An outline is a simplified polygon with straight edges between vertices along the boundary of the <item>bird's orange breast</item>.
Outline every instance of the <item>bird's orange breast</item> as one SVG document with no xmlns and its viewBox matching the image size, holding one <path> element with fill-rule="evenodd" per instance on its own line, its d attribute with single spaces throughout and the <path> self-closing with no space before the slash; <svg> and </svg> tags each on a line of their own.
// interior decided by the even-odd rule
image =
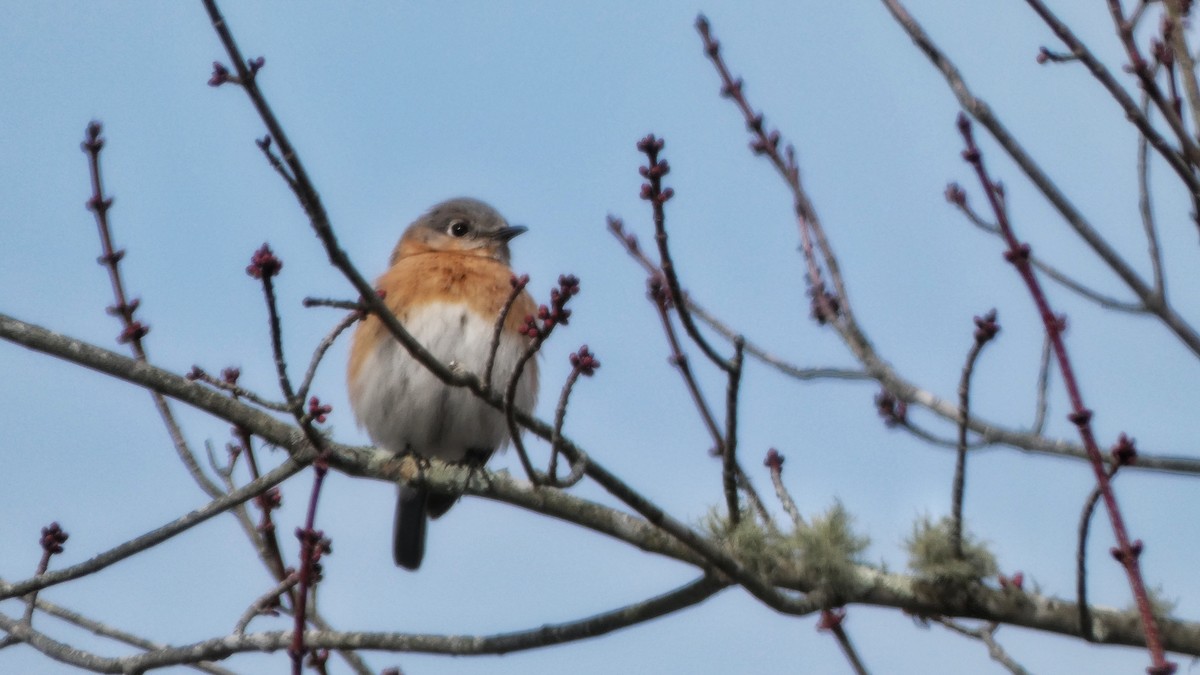
<svg viewBox="0 0 1200 675">
<path fill-rule="evenodd" d="M 429 251 L 401 257 L 376 281 L 376 287 L 385 292 L 384 302 L 402 323 L 406 323 L 412 310 L 433 302 L 465 305 L 472 311 L 494 322 L 512 291 L 512 272 L 504 263 L 488 257 Z M 365 361 L 381 340 L 393 339 L 377 316 L 371 315 L 362 322 L 354 334 L 348 376 L 353 381 Z M 504 329 L 515 333 L 528 316 L 536 312 L 535 304 L 527 292 L 522 291 L 506 318 Z"/>
</svg>

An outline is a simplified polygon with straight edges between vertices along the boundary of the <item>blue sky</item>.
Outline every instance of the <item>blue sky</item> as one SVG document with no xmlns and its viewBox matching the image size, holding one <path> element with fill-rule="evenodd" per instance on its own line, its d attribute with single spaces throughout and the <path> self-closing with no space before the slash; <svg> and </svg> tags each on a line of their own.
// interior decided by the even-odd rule
<svg viewBox="0 0 1200 675">
<path fill-rule="evenodd" d="M 432 203 L 457 194 L 484 198 L 531 231 L 514 242 L 514 262 L 540 300 L 566 271 L 583 279 L 571 323 L 545 347 L 541 416 L 550 417 L 570 352 L 587 342 L 604 367 L 576 389 L 567 430 L 592 454 L 670 511 L 693 522 L 721 500 L 719 470 L 668 355 L 640 273 L 605 230 L 605 215 L 617 215 L 649 242 L 649 210 L 639 198 L 637 140 L 650 131 L 664 137 L 676 198 L 668 205 L 668 226 L 684 283 L 701 302 L 759 343 L 803 365 L 852 365 L 836 335 L 810 322 L 789 196 L 766 163 L 751 155 L 738 112 L 724 99 L 692 25 L 698 9 L 706 12 L 753 104 L 798 147 L 803 176 L 843 264 L 855 309 L 879 350 L 902 374 L 944 397 L 953 397 L 976 315 L 996 306 L 1003 329 L 979 362 L 973 401 L 978 414 L 1021 428 L 1030 424 L 1040 336 L 1033 308 L 996 242 L 970 227 L 941 197 L 947 181 L 958 180 L 981 202 L 959 153 L 955 100 L 879 3 L 790 3 L 362 3 L 351 8 L 310 2 L 226 3 L 225 14 L 246 55 L 267 57 L 260 82 L 312 175 L 347 251 L 368 277 L 380 273 L 402 228 Z M 206 87 L 212 61 L 225 59 L 199 3 L 45 3 L 13 4 L 0 28 L 0 60 L 9 65 L 0 117 L 1 312 L 112 348 L 119 326 L 104 310 L 111 300 L 87 200 L 87 170 L 79 144 L 89 119 L 105 123 L 104 169 L 129 290 L 142 299 L 151 360 L 174 371 L 240 365 L 245 383 L 268 395 L 275 391 L 262 295 L 243 270 L 253 250 L 267 240 L 285 262 L 279 285 L 289 359 L 298 368 L 339 315 L 300 307 L 303 296 L 351 298 L 349 286 L 329 265 L 291 195 L 252 143 L 264 130 L 240 90 Z M 470 499 L 431 529 L 427 564 L 416 576 L 392 568 L 389 550 L 392 486 L 336 477 L 323 497 L 318 523 L 334 540 L 320 609 L 340 628 L 456 633 L 509 631 L 588 615 L 673 588 L 691 577 L 681 566 L 506 506 Z M 145 392 L 7 344 L 0 344 L 0 408 L 8 421 L 0 486 L 0 576 L 23 579 L 36 565 L 38 528 L 57 519 L 72 536 L 58 566 L 80 561 L 205 503 L 178 463 Z M 1038 67 L 1033 56 L 1054 38 L 1022 4 L 925 0 L 908 6 L 1019 138 L 1102 232 L 1148 275 L 1136 205 L 1133 132 L 1080 66 Z M 785 479 L 805 514 L 842 500 L 872 544 L 866 557 L 903 570 L 903 541 L 916 517 L 948 513 L 953 456 L 883 427 L 873 410 L 871 384 L 797 383 L 755 363 L 745 377 L 741 448 L 761 491 L 770 487 L 757 458 L 774 446 L 786 455 Z M 686 612 L 604 638 L 531 653 L 467 659 L 371 655 L 375 668 L 401 664 L 407 673 L 842 672 L 848 669 L 832 638 L 815 631 L 815 618 L 786 619 L 732 589 Z M 162 642 L 184 643 L 226 632 L 269 582 L 231 519 L 219 519 L 88 580 L 48 590 L 43 596 Z M 1056 288 L 1050 300 L 1072 320 L 1068 340 L 1103 445 L 1125 430 L 1149 453 L 1195 455 L 1195 362 L 1156 322 L 1103 313 Z M 1075 522 L 1092 477 L 1084 464 L 994 449 L 972 458 L 966 516 L 1009 572 L 1020 570 L 1048 594 L 1072 595 Z M 1147 541 L 1146 575 L 1195 617 L 1194 565 L 1200 526 L 1179 514 L 1195 493 L 1182 477 L 1129 473 L 1117 484 L 1134 535 Z M 880 672 L 1001 672 L 982 647 L 893 611 L 851 607 L 847 627 L 869 666 Z M 1017 229 L 1039 252 L 1106 292 L 1122 290 L 985 137 L 981 139 L 992 172 L 1007 184 Z M 1006 627 L 998 635 L 1014 657 L 1035 672 L 1130 672 L 1148 663 L 1144 651 L 1091 647 Z M 1192 269 L 1197 235 L 1165 166 L 1154 166 L 1168 270 Z M 329 423 L 340 441 L 366 442 L 349 414 L 342 383 L 346 343 L 333 348 L 313 390 L 336 408 Z M 1098 515 L 1092 542 L 1092 597 L 1102 605 L 1128 606 L 1128 586 L 1106 555 L 1112 536 Z M 1105 12 L 1074 5 L 1057 9 L 1116 71 L 1121 59 Z M 11 672 L 72 672 L 21 647 L 0 651 L 0 669 Z M 226 425 L 178 407 L 193 445 L 226 443 Z M 1196 278 L 1172 273 L 1171 295 L 1184 316 L 1200 315 Z M 284 533 L 298 523 L 310 482 L 306 473 L 285 487 Z M 1051 402 L 1051 435 L 1074 439 L 1057 376 Z M 242 671 L 284 667 L 282 654 L 230 660 Z M 59 633 L 106 654 L 120 650 L 68 629 Z M 707 371 L 703 383 L 719 398 L 723 382 Z M 492 465 L 520 472 L 511 453 Z"/>
</svg>

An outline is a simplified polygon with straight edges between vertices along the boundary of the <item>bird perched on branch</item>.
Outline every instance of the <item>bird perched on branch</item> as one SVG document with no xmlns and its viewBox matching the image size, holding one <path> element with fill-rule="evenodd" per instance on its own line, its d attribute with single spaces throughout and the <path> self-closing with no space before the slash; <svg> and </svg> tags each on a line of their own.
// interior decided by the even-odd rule
<svg viewBox="0 0 1200 675">
<path fill-rule="evenodd" d="M 528 228 L 511 225 L 487 203 L 462 197 L 437 204 L 408 227 L 391 254 L 389 269 L 375 282 L 385 304 L 409 333 L 439 361 L 457 371 L 472 371 L 482 380 L 492 348 L 495 324 L 515 288 L 508 242 Z M 362 320 L 354 335 L 348 370 L 349 398 L 357 421 L 377 446 L 395 453 L 480 466 L 498 449 L 510 441 L 504 415 L 463 387 L 449 387 L 413 357 L 374 314 Z M 460 495 L 432 493 L 421 484 L 401 484 L 394 523 L 393 553 L 396 564 L 414 571 L 420 566 L 424 553 L 427 518 L 441 517 L 457 500 Z M 530 340 L 519 329 L 536 310 L 532 298 L 522 288 L 506 316 L 495 351 L 491 385 L 503 392 Z M 538 386 L 537 363 L 530 359 L 518 379 L 514 404 L 519 410 L 530 411 L 535 403 Z"/>
</svg>

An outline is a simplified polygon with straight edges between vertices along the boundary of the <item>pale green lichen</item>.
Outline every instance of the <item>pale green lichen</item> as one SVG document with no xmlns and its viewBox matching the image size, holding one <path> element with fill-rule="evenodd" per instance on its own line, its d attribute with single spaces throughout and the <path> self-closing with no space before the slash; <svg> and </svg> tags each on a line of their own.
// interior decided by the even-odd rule
<svg viewBox="0 0 1200 675">
<path fill-rule="evenodd" d="M 852 531 L 853 517 L 838 500 L 827 511 L 812 518 L 809 526 L 796 529 L 791 537 L 799 554 L 800 565 L 804 572 L 819 579 L 821 584 L 837 596 L 846 595 L 852 591 L 859 577 L 857 566 L 862 564 L 861 556 L 870 543 L 868 538 Z"/>
<path fill-rule="evenodd" d="M 909 566 L 922 580 L 942 584 L 960 585 L 977 582 L 997 574 L 998 568 L 994 555 L 970 533 L 964 530 L 961 539 L 961 553 L 956 549 L 952 535 L 953 523 L 951 517 L 944 517 L 935 523 L 925 515 L 914 524 L 913 533 L 906 543 L 909 553 Z"/>
<path fill-rule="evenodd" d="M 851 595 L 858 584 L 859 572 L 857 566 L 862 564 L 861 555 L 870 541 L 852 530 L 853 519 L 840 502 L 836 502 L 826 512 L 812 518 L 811 523 L 786 534 L 760 526 L 748 512 L 743 514 L 737 527 L 732 527 L 719 509 L 711 509 L 701 524 L 711 538 L 724 544 L 747 569 L 763 575 L 798 575 L 811 579 L 820 587 L 836 596 Z"/>
</svg>

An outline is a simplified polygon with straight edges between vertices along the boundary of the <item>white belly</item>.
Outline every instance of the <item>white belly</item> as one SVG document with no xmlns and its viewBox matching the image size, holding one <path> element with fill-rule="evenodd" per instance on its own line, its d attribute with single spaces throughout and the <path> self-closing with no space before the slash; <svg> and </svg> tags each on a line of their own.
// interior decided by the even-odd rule
<svg viewBox="0 0 1200 675">
<path fill-rule="evenodd" d="M 503 414 L 477 398 L 466 388 L 448 387 L 408 354 L 407 350 L 389 335 L 366 360 L 351 386 L 351 398 L 359 426 L 364 428 L 377 446 L 397 453 L 412 452 L 450 462 L 461 461 L 468 450 L 495 450 L 507 444 L 509 436 Z M 453 364 L 482 378 L 490 349 L 495 320 L 482 318 L 461 304 L 433 303 L 410 313 L 404 327 L 443 364 Z M 502 334 L 493 369 L 493 386 L 503 391 L 528 341 L 522 335 Z M 530 359 L 518 384 L 514 403 L 519 410 L 531 411 L 536 399 L 536 361 Z"/>
</svg>

